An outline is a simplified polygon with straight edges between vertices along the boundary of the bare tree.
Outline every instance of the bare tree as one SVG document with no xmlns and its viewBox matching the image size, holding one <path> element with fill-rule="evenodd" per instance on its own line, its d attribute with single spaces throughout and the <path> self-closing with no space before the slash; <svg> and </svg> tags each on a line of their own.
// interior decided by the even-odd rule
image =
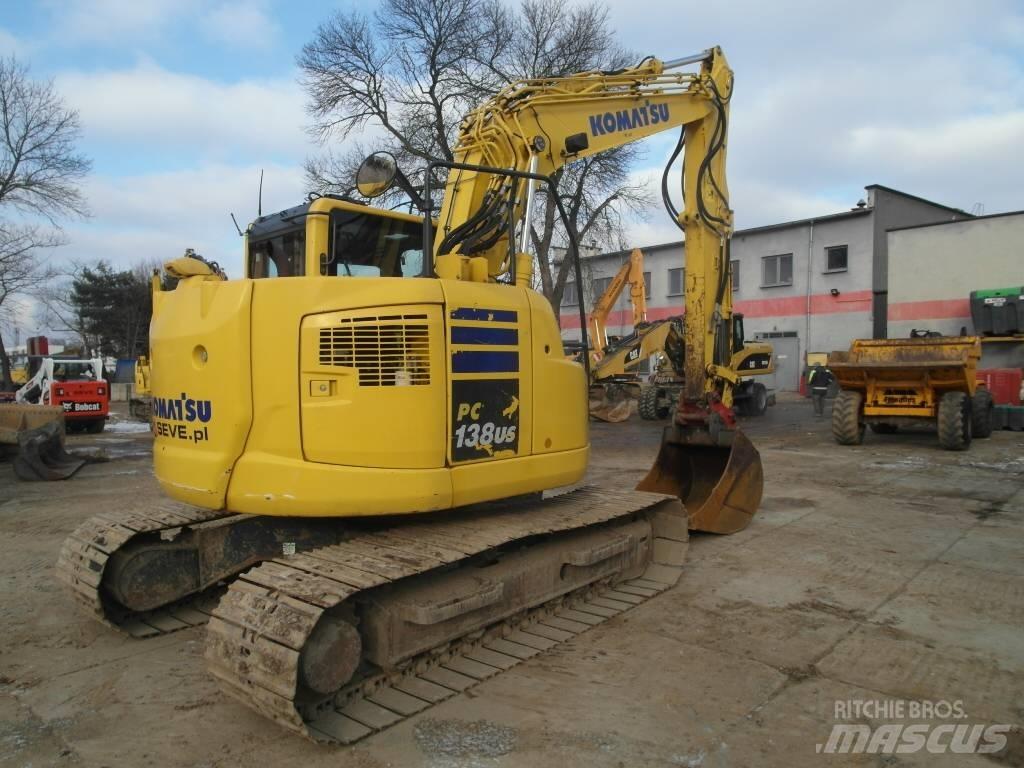
<svg viewBox="0 0 1024 768">
<path fill-rule="evenodd" d="M 0 60 L 0 210 L 14 212 L 16 220 L 0 219 L 0 326 L 10 322 L 21 308 L 21 299 L 31 294 L 53 276 L 53 270 L 40 261 L 39 252 L 61 244 L 64 240 L 55 226 L 62 217 L 88 215 L 87 207 L 77 185 L 89 171 L 90 162 L 74 150 L 80 135 L 78 113 L 67 108 L 50 81 L 37 81 L 30 78 L 28 67 L 9 56 Z M 0 387 L 12 387 L 8 360 L 0 333 Z M 46 220 L 46 228 L 33 222 L 38 219 Z"/>
<path fill-rule="evenodd" d="M 45 232 L 34 226 L 13 226 L 0 221 L 0 326 L 12 323 L 24 309 L 22 299 L 54 276 L 52 269 L 36 260 L 34 252 L 42 248 L 51 248 L 61 243 L 57 235 Z M 0 389 L 11 389 L 12 385 L 10 365 L 0 333 Z"/>
<path fill-rule="evenodd" d="M 77 185 L 91 169 L 89 160 L 75 152 L 75 145 L 80 137 L 80 126 L 77 112 L 66 107 L 50 81 L 30 80 L 28 67 L 10 57 L 0 61 L 0 206 L 9 205 L 23 212 L 44 217 L 52 223 L 64 215 L 86 215 L 87 207 Z"/>
<path fill-rule="evenodd" d="M 403 168 L 423 167 L 424 161 L 452 159 L 460 121 L 467 112 L 508 83 L 523 78 L 562 75 L 580 71 L 619 68 L 639 58 L 616 45 L 604 7 L 589 2 L 574 7 L 558 0 L 526 0 L 514 11 L 499 0 L 385 0 L 372 19 L 361 13 L 338 13 L 319 27 L 298 58 L 310 98 L 311 130 L 323 143 L 335 137 L 343 139 L 368 126 L 383 132 L 377 148 L 393 152 Z M 642 186 L 630 182 L 630 172 L 641 151 L 632 145 L 577 162 L 555 173 L 554 180 L 574 229 L 590 241 L 620 248 L 620 217 L 629 210 L 642 214 L 649 200 Z M 531 234 L 539 262 L 540 286 L 557 312 L 571 264 L 569 259 L 553 262 L 554 246 L 565 244 L 565 232 L 559 227 L 555 199 L 543 193 Z M 350 150 L 307 162 L 307 181 L 315 192 L 348 192 L 361 154 Z"/>
<path fill-rule="evenodd" d="M 82 271 L 87 266 L 84 262 L 72 259 L 52 270 L 51 279 L 46 280 L 33 294 L 39 303 L 36 316 L 38 324 L 58 333 L 70 334 L 76 337 L 83 351 L 87 353 L 98 348 L 98 340 L 89 331 L 87 320 L 83 315 L 80 308 L 71 301 L 72 292 L 74 281 L 81 278 Z"/>
</svg>

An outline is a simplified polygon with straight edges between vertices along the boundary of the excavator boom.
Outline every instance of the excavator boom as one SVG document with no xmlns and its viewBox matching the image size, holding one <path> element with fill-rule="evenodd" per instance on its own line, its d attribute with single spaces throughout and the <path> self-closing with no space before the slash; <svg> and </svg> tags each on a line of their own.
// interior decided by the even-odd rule
<svg viewBox="0 0 1024 768">
<path fill-rule="evenodd" d="M 640 249 L 634 249 L 627 260 L 618 270 L 603 293 L 596 301 L 589 318 L 590 343 L 593 345 L 592 360 L 595 364 L 600 360 L 608 346 L 607 320 L 626 285 L 630 285 L 630 300 L 632 311 L 634 328 L 645 322 L 647 317 L 643 254 Z"/>
<path fill-rule="evenodd" d="M 729 250 L 733 224 L 725 172 L 729 106 L 733 90 L 733 74 L 719 48 L 667 63 L 652 58 L 638 67 L 617 72 L 594 72 L 513 83 L 465 118 L 456 157 L 463 166 L 486 166 L 549 174 L 572 161 L 676 127 L 683 127 L 676 153 L 683 152 L 683 208 L 675 217 L 685 236 L 686 259 L 684 335 L 684 391 L 652 471 L 639 488 L 675 494 L 704 511 L 690 516 L 693 527 L 713 532 L 737 531 L 736 522 L 717 522 L 714 500 L 727 498 L 740 515 L 721 513 L 730 520 L 751 519 L 760 502 L 762 486 L 759 454 L 737 430 L 732 410 L 733 390 L 739 378 L 729 367 L 733 323 Z M 434 244 L 438 262 L 449 276 L 496 275 L 508 273 L 515 258 L 504 211 L 513 207 L 529 226 L 531 191 L 520 192 L 519 185 L 532 183 L 497 174 L 463 169 L 449 176 L 438 224 L 448 233 Z M 675 67 L 700 62 L 700 73 L 672 72 Z M 698 490 L 709 482 L 714 492 L 705 494 Z M 738 443 L 735 460 L 731 445 Z"/>
</svg>

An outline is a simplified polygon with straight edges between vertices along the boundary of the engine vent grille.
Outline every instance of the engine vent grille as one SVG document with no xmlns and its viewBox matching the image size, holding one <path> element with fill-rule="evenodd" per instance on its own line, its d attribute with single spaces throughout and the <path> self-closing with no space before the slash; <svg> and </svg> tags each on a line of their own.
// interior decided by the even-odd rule
<svg viewBox="0 0 1024 768">
<path fill-rule="evenodd" d="M 359 386 L 429 385 L 430 379 L 429 327 L 426 314 L 410 314 L 341 318 L 337 326 L 319 329 L 319 361 L 321 365 L 354 368 L 358 370 Z"/>
</svg>

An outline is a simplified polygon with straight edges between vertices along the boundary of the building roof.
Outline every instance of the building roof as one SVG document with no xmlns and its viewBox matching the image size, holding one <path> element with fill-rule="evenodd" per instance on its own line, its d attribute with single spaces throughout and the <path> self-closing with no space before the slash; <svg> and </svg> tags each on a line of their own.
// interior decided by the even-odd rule
<svg viewBox="0 0 1024 768">
<path fill-rule="evenodd" d="M 892 228 L 888 229 L 887 232 L 893 232 L 939 226 L 944 226 L 954 224 L 964 224 L 992 219 L 1015 216 L 1024 216 L 1024 210 L 1013 211 L 979 216 L 971 215 L 965 219 L 951 220 Z"/>
<path fill-rule="evenodd" d="M 802 219 L 748 228 L 734 231 L 733 237 L 750 234 L 802 226 L 828 221 L 832 221 L 869 215 L 874 209 L 868 206 L 864 206 L 836 213 L 810 217 Z"/>
<path fill-rule="evenodd" d="M 742 229 L 734 231 L 733 237 L 778 230 L 852 218 L 869 215 L 875 208 L 866 205 L 840 212 Z M 869 184 L 864 190 L 883 190 L 889 193 L 914 200 L 959 214 L 968 219 L 979 218 L 961 209 L 945 205 L 880 184 Z M 581 255 L 584 260 L 595 258 L 606 258 L 629 255 L 633 248 L 621 250 Z M 641 247 L 642 250 L 663 249 L 684 246 L 684 240 L 678 240 Z M 953 222 L 939 222 L 943 224 Z"/>
<path fill-rule="evenodd" d="M 961 209 L 949 206 L 895 189 L 881 184 L 872 184 L 865 187 L 866 190 L 879 189 L 907 198 L 915 200 L 935 207 L 942 208 L 965 216 L 973 219 L 973 215 Z"/>
<path fill-rule="evenodd" d="M 870 214 L 873 209 L 869 207 L 863 207 L 837 213 L 742 229 L 734 231 L 733 237 L 794 227 L 805 226 L 813 222 L 831 221 L 862 216 Z M 595 258 L 609 258 L 615 256 L 628 256 L 634 248 L 628 248 L 623 250 L 586 254 L 580 254 L 584 260 Z M 684 246 L 684 240 L 677 240 L 646 246 L 640 246 L 641 250 L 665 249 Z"/>
</svg>

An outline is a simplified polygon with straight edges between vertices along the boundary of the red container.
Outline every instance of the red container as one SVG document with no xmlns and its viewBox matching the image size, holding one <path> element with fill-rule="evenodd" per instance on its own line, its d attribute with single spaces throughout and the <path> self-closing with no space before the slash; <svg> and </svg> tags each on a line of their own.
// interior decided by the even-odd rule
<svg viewBox="0 0 1024 768">
<path fill-rule="evenodd" d="M 1023 375 L 1022 369 L 1008 368 L 979 369 L 976 373 L 977 381 L 985 386 L 992 394 L 995 404 L 1000 405 L 1010 405 L 1017 406 L 1021 405 L 1020 393 Z"/>
</svg>

